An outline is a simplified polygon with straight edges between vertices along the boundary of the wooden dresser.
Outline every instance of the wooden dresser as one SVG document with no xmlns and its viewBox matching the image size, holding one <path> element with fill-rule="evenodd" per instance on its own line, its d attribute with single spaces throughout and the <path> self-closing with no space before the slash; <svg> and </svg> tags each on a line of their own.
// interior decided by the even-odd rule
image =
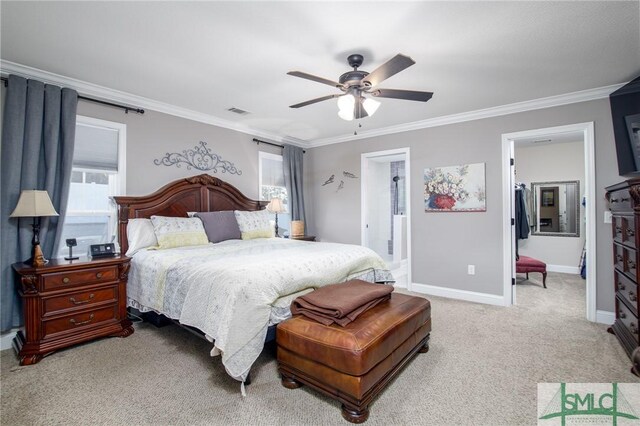
<svg viewBox="0 0 640 426">
<path fill-rule="evenodd" d="M 638 233 L 640 229 L 640 179 L 632 179 L 606 188 L 606 195 L 612 215 L 613 251 L 615 294 L 615 322 L 609 330 L 615 334 L 627 353 L 631 355 L 632 351 L 640 345 L 639 334 L 640 325 L 638 319 L 640 308 L 638 300 L 638 284 L 640 280 L 640 268 L 638 268 L 640 243 L 640 237 Z"/>
<path fill-rule="evenodd" d="M 72 261 L 60 259 L 52 260 L 43 267 L 35 267 L 22 263 L 17 263 L 12 266 L 19 276 L 17 281 L 18 291 L 23 300 L 24 330 L 18 332 L 13 342 L 20 361 L 20 365 L 28 365 L 37 363 L 47 354 L 59 349 L 104 336 L 114 336 L 127 337 L 133 333 L 132 322 L 127 319 L 126 304 L 126 287 L 130 258 L 123 256 L 91 260 L 84 258 Z"/>
</svg>

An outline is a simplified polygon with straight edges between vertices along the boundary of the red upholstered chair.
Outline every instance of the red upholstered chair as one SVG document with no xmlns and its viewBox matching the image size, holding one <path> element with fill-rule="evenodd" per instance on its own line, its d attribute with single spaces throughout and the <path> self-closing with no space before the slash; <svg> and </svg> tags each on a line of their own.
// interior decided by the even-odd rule
<svg viewBox="0 0 640 426">
<path fill-rule="evenodd" d="M 542 273 L 543 279 L 543 285 L 546 289 L 546 275 L 547 277 L 546 264 L 539 260 L 526 256 L 520 255 L 518 260 L 516 260 L 516 273 L 526 273 L 526 278 L 529 279 L 529 272 L 537 272 Z"/>
</svg>

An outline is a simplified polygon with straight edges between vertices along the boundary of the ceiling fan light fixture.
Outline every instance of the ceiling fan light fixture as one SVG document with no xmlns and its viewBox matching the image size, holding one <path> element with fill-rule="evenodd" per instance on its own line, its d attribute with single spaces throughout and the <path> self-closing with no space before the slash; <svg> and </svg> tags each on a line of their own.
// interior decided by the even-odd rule
<svg viewBox="0 0 640 426">
<path fill-rule="evenodd" d="M 381 103 L 380 102 L 370 98 L 364 98 L 363 96 L 363 101 L 362 103 L 365 110 L 369 116 L 373 116 L 379 107 Z"/>
<path fill-rule="evenodd" d="M 355 97 L 351 94 L 347 94 L 339 97 L 337 102 L 339 110 L 338 116 L 344 120 L 348 121 L 352 121 L 354 117 L 354 107 L 356 102 Z"/>
<path fill-rule="evenodd" d="M 339 97 L 337 103 L 340 110 L 344 110 L 353 109 L 353 108 L 355 104 L 355 97 L 351 94 L 350 93 Z"/>
<path fill-rule="evenodd" d="M 354 114 L 353 109 L 349 110 L 341 109 L 338 112 L 338 116 L 342 119 L 348 121 L 352 121 L 354 118 Z"/>
</svg>

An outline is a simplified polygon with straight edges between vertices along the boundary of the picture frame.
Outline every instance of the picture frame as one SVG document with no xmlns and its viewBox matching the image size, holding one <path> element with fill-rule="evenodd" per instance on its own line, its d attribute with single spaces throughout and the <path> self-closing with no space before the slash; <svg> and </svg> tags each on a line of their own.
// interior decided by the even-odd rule
<svg viewBox="0 0 640 426">
<path fill-rule="evenodd" d="M 485 163 L 474 163 L 451 166 L 424 168 L 424 194 L 425 212 L 487 212 L 486 193 Z"/>
<path fill-rule="evenodd" d="M 554 207 L 555 205 L 554 189 L 541 189 L 541 206 L 544 207 Z"/>
</svg>

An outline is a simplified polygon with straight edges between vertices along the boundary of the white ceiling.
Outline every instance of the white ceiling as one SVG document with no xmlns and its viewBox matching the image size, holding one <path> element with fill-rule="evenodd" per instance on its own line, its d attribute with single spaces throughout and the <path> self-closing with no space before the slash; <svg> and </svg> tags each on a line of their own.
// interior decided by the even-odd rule
<svg viewBox="0 0 640 426">
<path fill-rule="evenodd" d="M 295 110 L 287 106 L 339 91 L 331 87 L 286 75 L 286 71 L 299 70 L 334 80 L 349 69 L 345 59 L 351 53 L 364 53 L 363 70 L 371 71 L 399 52 L 412 57 L 417 64 L 383 82 L 381 87 L 435 92 L 433 99 L 426 103 L 385 99 L 375 116 L 361 120 L 363 132 L 412 122 L 627 82 L 640 74 L 640 11 L 638 1 L 566 2 L 156 2 L 1 2 L 1 59 L 133 94 L 234 122 L 269 135 L 307 142 L 353 134 L 356 124 L 338 119 L 335 99 Z M 226 111 L 230 106 L 246 110 L 252 114 L 241 116 Z"/>
</svg>

